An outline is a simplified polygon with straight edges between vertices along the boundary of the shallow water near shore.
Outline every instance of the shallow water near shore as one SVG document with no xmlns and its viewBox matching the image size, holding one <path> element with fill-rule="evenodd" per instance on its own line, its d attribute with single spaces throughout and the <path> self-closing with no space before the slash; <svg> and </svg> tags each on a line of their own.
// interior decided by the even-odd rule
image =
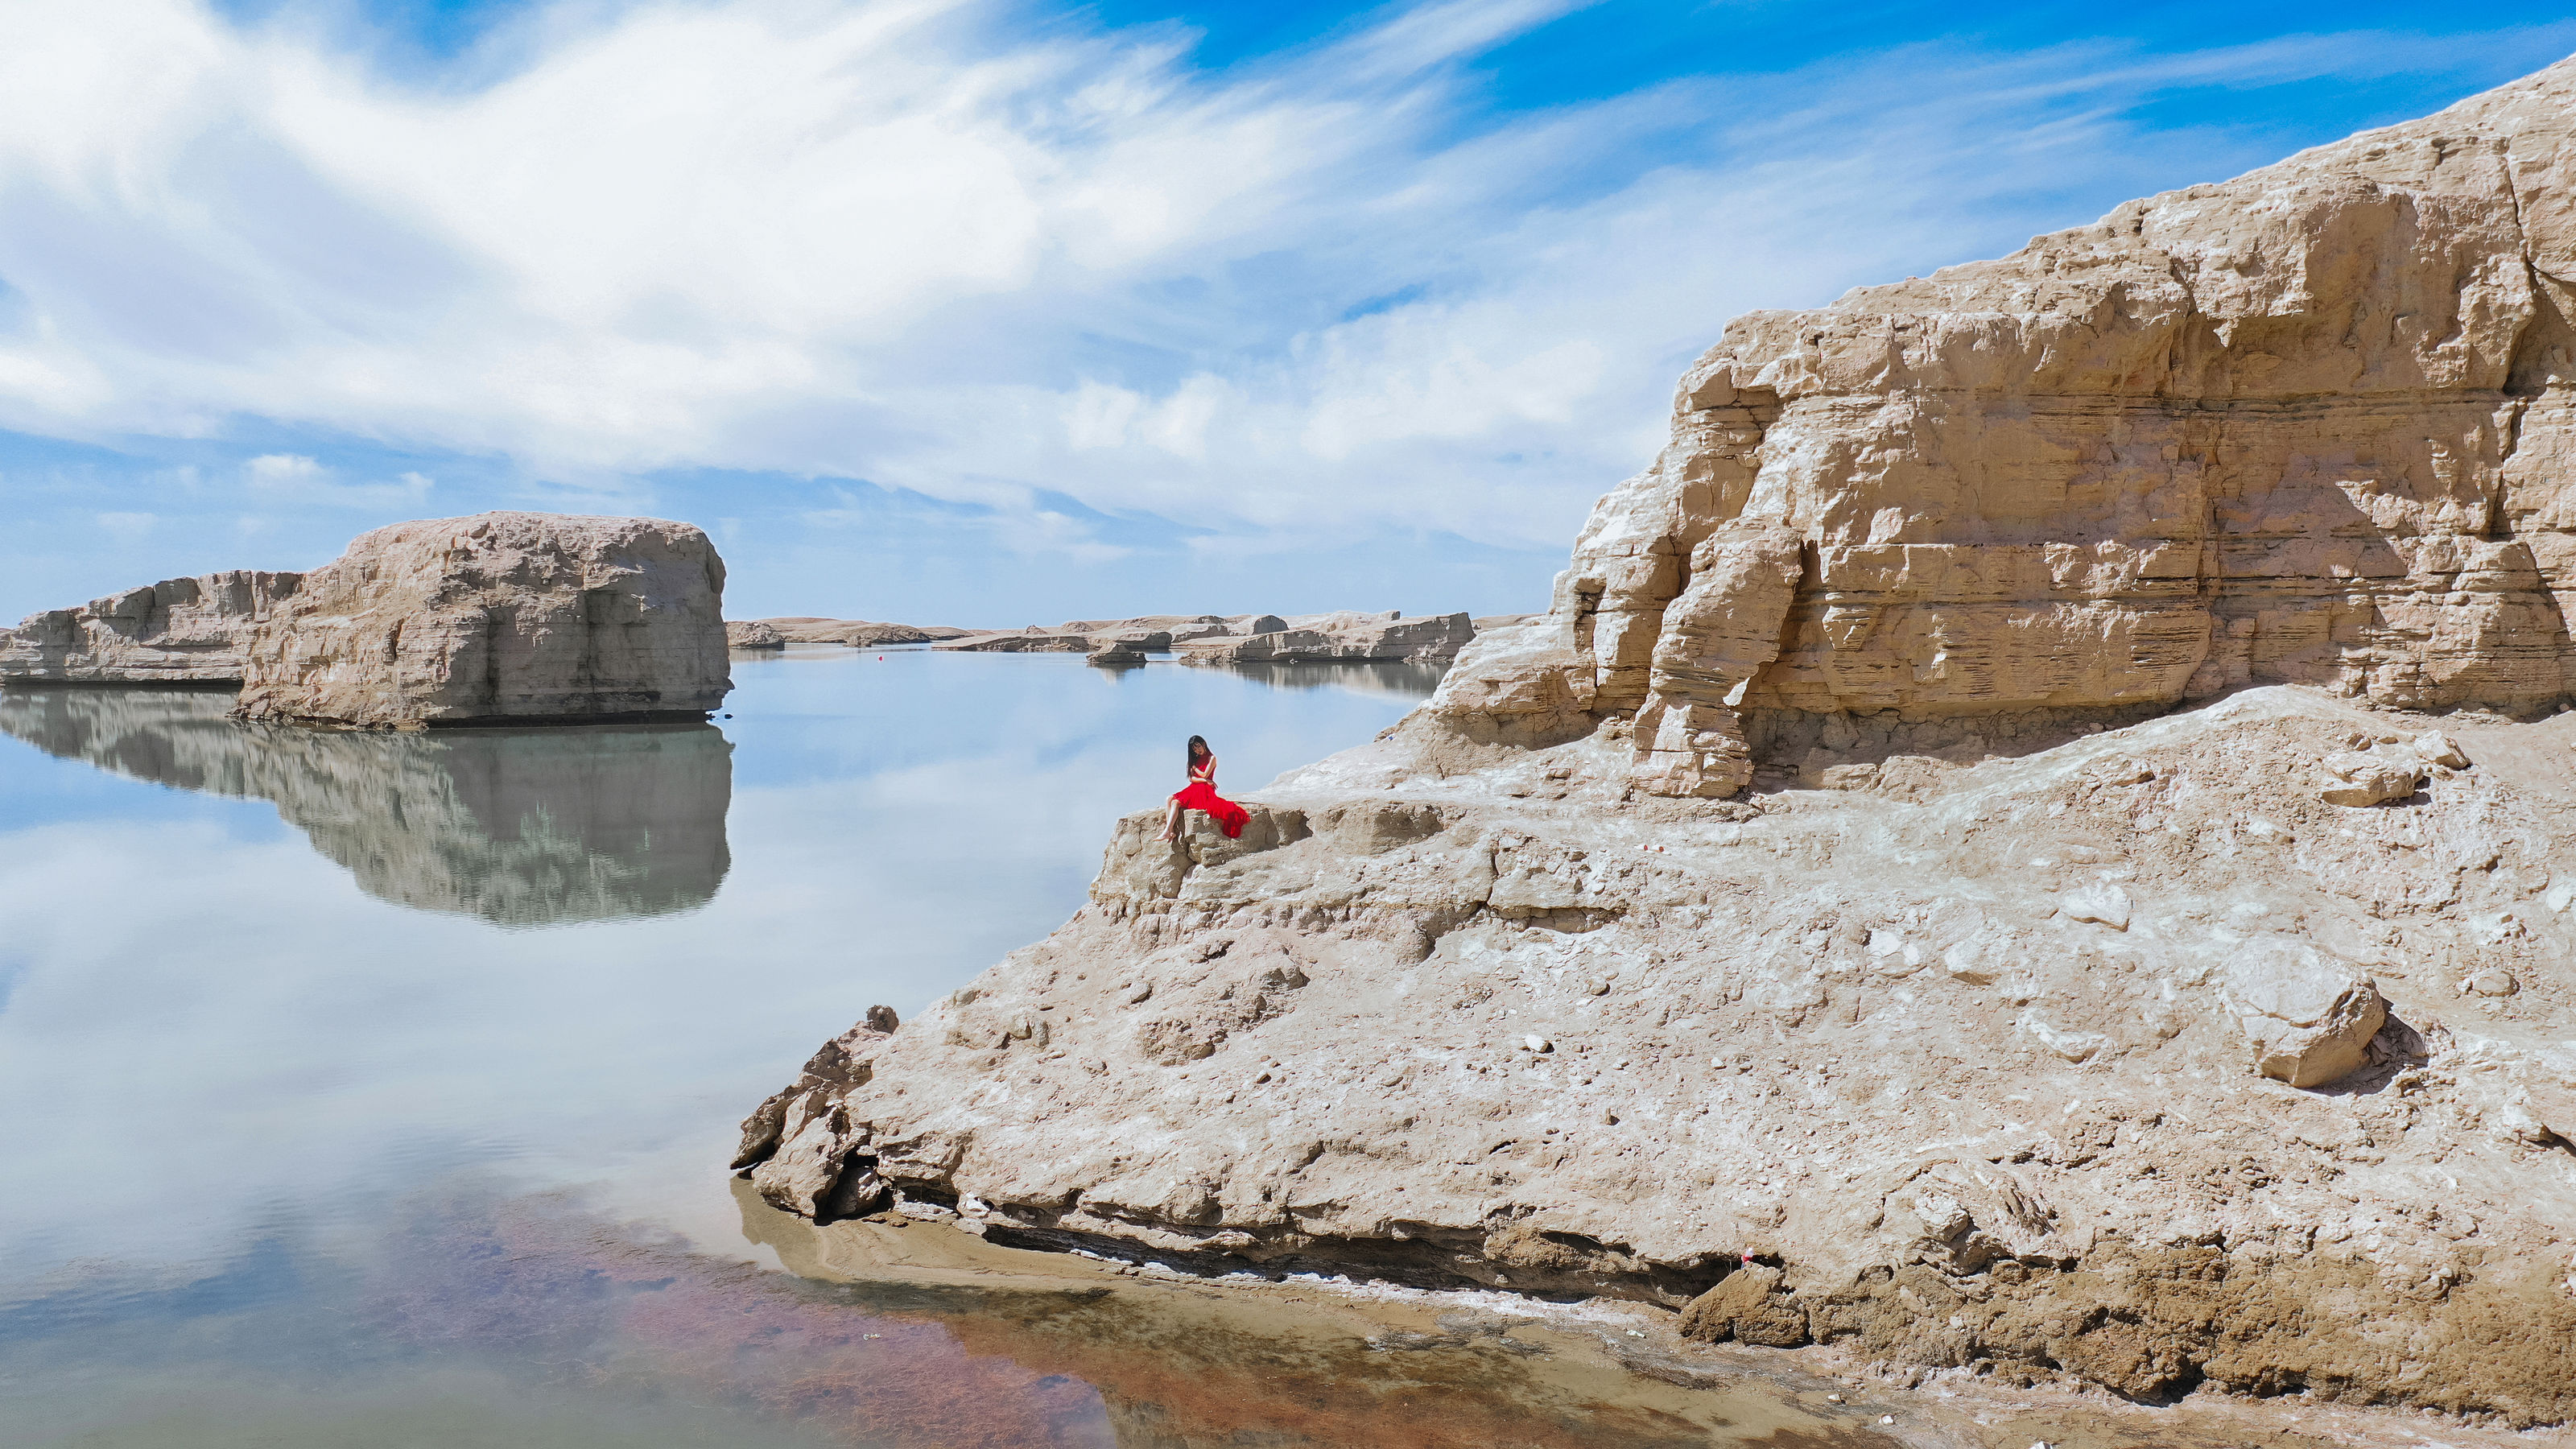
<svg viewBox="0 0 2576 1449">
<path fill-rule="evenodd" d="M 1232 792 L 1370 737 L 1430 692 L 1438 671 L 1415 667 L 1093 670 L 1076 659 L 799 649 L 737 659 L 730 716 L 707 725 L 358 736 L 236 726 L 222 692 L 40 689 L 0 692 L 0 1253 L 0 1441 L 13 1445 L 759 1446 L 2029 1444 L 2034 1420 L 2005 1416 L 1992 1435 L 1897 1404 L 1890 1429 L 1783 1354 L 1685 1366 L 1644 1347 L 1629 1318 L 1416 1295 L 1137 1281 L 1077 1260 L 989 1249 L 941 1226 L 810 1225 L 767 1209 L 723 1173 L 740 1116 L 874 1002 L 910 1015 L 1075 910 L 1116 816 L 1160 802 L 1192 731 L 1214 739 Z M 2061 1412 L 2037 1426 L 2056 1444 L 2251 1442 Z"/>
</svg>

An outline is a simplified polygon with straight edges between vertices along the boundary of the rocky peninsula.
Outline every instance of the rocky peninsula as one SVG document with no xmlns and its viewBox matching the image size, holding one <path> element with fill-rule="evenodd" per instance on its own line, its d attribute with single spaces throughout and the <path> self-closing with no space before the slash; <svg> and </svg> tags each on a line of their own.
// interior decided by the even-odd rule
<svg viewBox="0 0 2576 1449">
<path fill-rule="evenodd" d="M 2148 1402 L 2206 1389 L 2421 1406 L 2535 1426 L 2576 1413 L 2576 737 L 2566 616 L 2576 568 L 2576 61 L 2415 122 L 2359 135 L 2236 179 L 2141 200 L 2007 257 L 1735 323 L 1682 380 L 1664 453 L 1595 508 L 1544 618 L 1479 634 L 1430 703 L 1385 735 L 1260 790 L 1245 834 L 1157 842 L 1158 810 L 1120 821 L 1083 911 L 911 1022 L 872 1012 L 752 1115 L 736 1163 L 767 1202 L 821 1219 L 881 1210 L 948 1219 L 989 1239 L 1224 1272 L 1310 1270 L 1665 1304 L 1690 1335 L 2008 1378 L 2071 1373 Z"/>
</svg>

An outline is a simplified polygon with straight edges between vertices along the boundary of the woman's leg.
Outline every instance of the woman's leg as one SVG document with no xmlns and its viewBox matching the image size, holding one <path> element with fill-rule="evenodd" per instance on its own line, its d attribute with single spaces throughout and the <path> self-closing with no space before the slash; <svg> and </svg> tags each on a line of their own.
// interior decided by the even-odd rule
<svg viewBox="0 0 2576 1449">
<path fill-rule="evenodd" d="M 1165 827 L 1159 839 L 1167 842 L 1174 841 L 1177 836 L 1182 808 L 1178 800 L 1174 799 L 1168 803 Z"/>
</svg>

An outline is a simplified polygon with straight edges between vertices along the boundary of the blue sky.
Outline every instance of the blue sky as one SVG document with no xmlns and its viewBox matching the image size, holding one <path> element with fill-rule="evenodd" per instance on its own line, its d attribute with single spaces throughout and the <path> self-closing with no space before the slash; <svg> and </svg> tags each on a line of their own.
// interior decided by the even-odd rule
<svg viewBox="0 0 2576 1449">
<path fill-rule="evenodd" d="M 1652 458 L 1675 375 L 1744 309 L 1822 304 L 1848 287 L 2002 252 L 2136 195 L 2233 174 L 2360 128 L 2420 115 L 2576 51 L 2568 11 L 2404 6 L 1805 4 L 1531 0 L 1416 5 L 1064 6 L 972 0 L 713 0 L 652 4 L 90 0 L 0 13 L 0 606 L 7 617 L 180 572 L 318 564 L 368 526 L 501 507 L 652 513 L 706 525 L 732 564 L 729 610 L 992 624 L 1166 610 L 1535 609 L 1591 499 Z"/>
</svg>

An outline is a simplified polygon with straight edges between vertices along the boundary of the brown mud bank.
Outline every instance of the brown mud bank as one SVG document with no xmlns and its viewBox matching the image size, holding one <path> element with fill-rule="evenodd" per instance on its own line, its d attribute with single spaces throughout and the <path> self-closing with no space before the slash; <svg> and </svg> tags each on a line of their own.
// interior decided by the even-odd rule
<svg viewBox="0 0 2576 1449">
<path fill-rule="evenodd" d="M 1204 1280 L 1166 1270 L 1174 1255 L 1125 1249 L 1133 1260 L 1020 1251 L 946 1223 L 887 1213 L 820 1226 L 768 1207 L 746 1183 L 738 1193 L 746 1236 L 804 1279 L 850 1284 L 948 1324 L 966 1350 L 1008 1361 L 1023 1373 L 1071 1376 L 1098 1389 L 1121 1446 L 1368 1445 L 1397 1449 L 1489 1449 L 1493 1446 L 1767 1446 L 1771 1449 L 2022 1449 L 2036 1441 L 2061 1449 L 2232 1449 L 2364 1444 L 2487 1443 L 2529 1442 L 2529 1436 L 2326 1405 L 2310 1394 L 2254 1406 L 2196 1396 L 2176 1407 L 2142 1408 L 2078 1388 L 2067 1375 L 2033 1386 L 2000 1375 L 1867 1373 L 1857 1352 L 1800 1352 L 1686 1341 L 1670 1315 L 1635 1303 L 1548 1305 L 1494 1294 L 1404 1291 L 1386 1285 L 1232 1277 Z"/>
</svg>

